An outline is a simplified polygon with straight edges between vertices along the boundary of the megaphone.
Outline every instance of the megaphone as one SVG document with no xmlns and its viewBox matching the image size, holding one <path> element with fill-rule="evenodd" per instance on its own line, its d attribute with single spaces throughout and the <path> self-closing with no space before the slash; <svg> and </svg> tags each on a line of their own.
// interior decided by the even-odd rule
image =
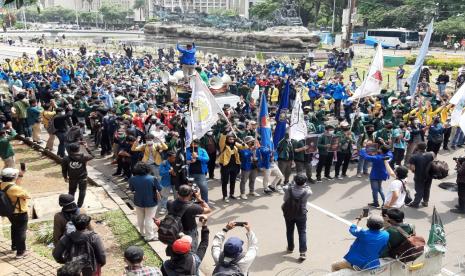
<svg viewBox="0 0 465 276">
<path fill-rule="evenodd" d="M 177 71 L 173 74 L 173 78 L 174 76 L 177 80 L 178 81 L 182 80 L 184 77 L 183 71 L 179 70 Z"/>
<path fill-rule="evenodd" d="M 226 73 L 221 77 L 223 84 L 224 84 L 228 85 L 232 83 L 232 81 L 231 77 L 227 74 Z"/>
<path fill-rule="evenodd" d="M 210 79 L 210 87 L 213 89 L 217 90 L 223 87 L 224 86 L 224 82 L 223 82 L 222 78 L 218 77 L 219 76 L 215 76 Z"/>
</svg>

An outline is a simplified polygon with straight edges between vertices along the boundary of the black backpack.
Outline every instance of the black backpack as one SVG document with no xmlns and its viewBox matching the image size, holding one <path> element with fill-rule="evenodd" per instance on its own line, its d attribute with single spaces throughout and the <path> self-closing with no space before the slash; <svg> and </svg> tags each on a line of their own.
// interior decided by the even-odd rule
<svg viewBox="0 0 465 276">
<path fill-rule="evenodd" d="M 96 269 L 95 258 L 95 254 L 94 249 L 91 243 L 91 239 L 94 234 L 94 231 L 86 235 L 86 241 L 78 243 L 74 243 L 69 236 L 67 237 L 70 242 L 70 248 L 66 250 L 64 254 L 64 258 L 66 262 L 75 262 L 79 263 L 82 268 L 91 268 L 94 272 Z"/>
<path fill-rule="evenodd" d="M 306 194 L 306 192 L 305 192 L 298 198 L 293 195 L 292 191 L 292 187 L 293 186 L 289 187 L 289 198 L 283 203 L 281 209 L 282 207 L 283 214 L 286 219 L 294 219 L 302 215 L 303 215 L 302 202 L 302 201 Z"/>
<path fill-rule="evenodd" d="M 434 179 L 443 179 L 447 177 L 448 175 L 449 169 L 448 165 L 445 161 L 433 160 L 429 165 L 429 172 L 430 176 Z"/>
<path fill-rule="evenodd" d="M 212 276 L 244 276 L 244 275 L 241 271 L 239 266 L 238 263 L 243 257 L 242 253 L 238 258 L 228 263 L 224 263 L 224 256 L 222 253 L 220 256 L 219 262 L 215 268 L 213 272 Z"/>
<path fill-rule="evenodd" d="M 14 213 L 15 208 L 19 202 L 19 198 L 17 198 L 17 200 L 15 204 L 13 204 L 7 194 L 7 191 L 14 185 L 12 184 L 8 184 L 4 189 L 0 190 L 0 216 L 4 217 L 8 217 Z"/>
<path fill-rule="evenodd" d="M 173 244 L 175 240 L 179 238 L 180 233 L 183 231 L 182 218 L 185 212 L 186 212 L 190 205 L 184 207 L 184 209 L 178 213 L 172 213 L 168 212 L 168 213 L 163 220 L 162 219 L 158 228 L 158 239 L 163 243 L 169 245 Z"/>
</svg>

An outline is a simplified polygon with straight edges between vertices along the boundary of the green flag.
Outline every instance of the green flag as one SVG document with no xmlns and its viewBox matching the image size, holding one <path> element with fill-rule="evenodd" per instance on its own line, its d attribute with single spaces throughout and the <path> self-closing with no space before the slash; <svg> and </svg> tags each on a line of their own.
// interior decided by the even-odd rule
<svg viewBox="0 0 465 276">
<path fill-rule="evenodd" d="M 434 207 L 431 226 L 428 242 L 427 243 L 429 247 L 432 252 L 436 252 L 445 253 L 446 251 L 446 237 L 443 224 L 440 217 L 439 216 L 435 207 Z"/>
</svg>

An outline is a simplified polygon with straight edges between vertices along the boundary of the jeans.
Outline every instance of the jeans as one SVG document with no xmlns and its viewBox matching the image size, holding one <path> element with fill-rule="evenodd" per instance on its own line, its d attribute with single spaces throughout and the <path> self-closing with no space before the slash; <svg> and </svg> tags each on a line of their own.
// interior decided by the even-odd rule
<svg viewBox="0 0 465 276">
<path fill-rule="evenodd" d="M 446 84 L 438 84 L 438 90 L 441 96 L 443 96 L 445 93 L 446 88 Z"/>
<path fill-rule="evenodd" d="M 464 134 L 460 127 L 457 127 L 456 130 L 455 134 L 452 140 L 452 147 L 454 147 L 458 145 L 463 145 L 464 141 Z"/>
<path fill-rule="evenodd" d="M 58 156 L 63 157 L 65 156 L 65 140 L 66 136 L 65 132 L 56 132 L 55 136 L 56 135 L 59 141 L 59 143 L 57 153 Z"/>
<path fill-rule="evenodd" d="M 199 243 L 198 238 L 198 232 L 197 227 L 189 231 L 187 231 L 184 233 L 192 238 L 191 248 L 191 252 L 197 252 L 198 247 Z"/>
<path fill-rule="evenodd" d="M 28 216 L 27 212 L 25 213 L 12 214 L 8 218 L 11 224 L 10 228 L 11 232 L 12 250 L 16 250 L 17 254 L 21 254 L 25 252 L 26 248 L 26 234 L 28 222 Z"/>
<path fill-rule="evenodd" d="M 410 204 L 414 205 L 418 205 L 422 200 L 427 203 L 429 201 L 431 185 L 432 183 L 432 178 L 428 177 L 427 179 L 419 180 L 415 180 L 414 178 L 414 182 L 415 194 L 413 202 Z"/>
<path fill-rule="evenodd" d="M 150 164 L 149 165 L 151 169 L 151 173 L 155 178 L 159 179 L 160 175 L 159 177 L 159 165 L 157 165 L 154 163 Z"/>
<path fill-rule="evenodd" d="M 397 79 L 396 78 L 397 87 L 397 91 L 403 91 L 403 79 L 401 78 Z"/>
<path fill-rule="evenodd" d="M 267 189 L 270 181 L 270 176 L 272 175 L 276 177 L 274 179 L 270 186 L 274 188 L 276 188 L 284 179 L 284 177 L 280 170 L 276 164 L 277 163 L 272 163 L 269 169 L 265 169 L 263 175 L 263 188 L 266 189 Z"/>
<path fill-rule="evenodd" d="M 357 174 L 361 174 L 363 172 L 364 174 L 368 174 L 369 166 L 370 166 L 370 162 L 364 159 L 360 156 L 359 157 L 357 168 Z"/>
<path fill-rule="evenodd" d="M 86 194 L 87 183 L 87 179 L 69 179 L 69 194 L 73 196 L 74 196 L 78 187 L 79 187 L 79 194 L 77 204 L 79 208 L 82 207 Z"/>
<path fill-rule="evenodd" d="M 288 182 L 289 184 L 289 180 L 292 170 L 292 161 L 282 160 L 278 160 L 278 166 L 280 170 L 284 177 L 284 184 L 285 186 Z"/>
<path fill-rule="evenodd" d="M 167 209 L 167 202 L 169 197 L 171 193 L 170 193 L 173 189 L 172 185 L 167 187 L 162 187 L 162 189 L 160 193 L 161 194 L 161 198 L 159 206 L 162 209 Z"/>
<path fill-rule="evenodd" d="M 205 174 L 193 174 L 189 175 L 193 178 L 194 178 L 194 182 L 198 185 L 202 199 L 206 202 L 208 203 L 208 185 Z"/>
<path fill-rule="evenodd" d="M 345 176 L 347 171 L 352 154 L 349 152 L 337 152 L 337 161 L 335 165 L 335 175 L 338 176 L 340 175 L 340 170 L 342 164 L 342 175 Z"/>
<path fill-rule="evenodd" d="M 293 250 L 294 248 L 294 230 L 297 226 L 297 230 L 299 239 L 299 253 L 306 253 L 307 249 L 306 228 L 307 216 L 305 215 L 303 216 L 298 218 L 292 219 L 285 219 L 286 226 L 287 246 L 289 250 Z"/>
<path fill-rule="evenodd" d="M 137 218 L 137 222 L 141 235 L 145 237 L 146 241 L 154 238 L 155 237 L 154 226 L 153 218 L 155 217 L 156 210 L 156 206 L 152 207 L 137 207 L 136 205 L 135 209 Z"/>
<path fill-rule="evenodd" d="M 221 165 L 220 174 L 221 172 L 221 178 L 222 190 L 223 198 L 225 198 L 228 196 L 227 189 L 228 183 L 229 181 L 230 187 L 230 191 L 229 195 L 232 196 L 234 195 L 236 178 L 239 171 L 239 167 L 235 164 L 229 164 L 225 166 Z"/>
<path fill-rule="evenodd" d="M 383 180 L 376 180 L 370 179 L 371 188 L 372 192 L 373 200 L 374 205 L 378 205 L 379 207 L 378 194 L 379 193 L 384 204 L 385 197 L 382 188 L 382 184 Z"/>
<path fill-rule="evenodd" d="M 248 180 L 249 186 L 249 193 L 253 193 L 255 190 L 255 180 L 257 177 L 258 172 L 257 169 L 253 169 L 249 170 L 241 170 L 240 192 L 240 193 L 245 195 L 246 191 L 245 185 Z"/>
<path fill-rule="evenodd" d="M 295 162 L 296 166 L 296 170 L 297 174 L 305 174 L 308 180 L 312 179 L 312 165 L 311 161 L 306 162 L 296 161 Z"/>
</svg>

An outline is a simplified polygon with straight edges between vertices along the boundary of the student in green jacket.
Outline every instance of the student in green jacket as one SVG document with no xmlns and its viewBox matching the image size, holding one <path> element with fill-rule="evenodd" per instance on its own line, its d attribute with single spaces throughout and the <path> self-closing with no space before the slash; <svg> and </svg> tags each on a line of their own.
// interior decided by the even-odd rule
<svg viewBox="0 0 465 276">
<path fill-rule="evenodd" d="M 325 171 L 324 172 L 327 179 L 331 180 L 333 179 L 330 175 L 330 171 L 334 155 L 334 152 L 327 152 L 330 148 L 331 144 L 331 140 L 334 134 L 334 126 L 328 124 L 325 128 L 325 132 L 319 137 L 317 147 L 318 147 L 319 159 L 317 166 L 316 172 L 317 176 L 317 182 L 322 182 L 321 177 L 321 173 L 324 166 Z"/>
<path fill-rule="evenodd" d="M 4 168 L 14 168 L 15 166 L 14 151 L 10 141 L 14 139 L 17 133 L 16 132 L 12 127 L 11 122 L 9 122 L 5 125 L 5 129 L 0 130 L 0 156 L 2 159 L 4 163 Z"/>
</svg>

